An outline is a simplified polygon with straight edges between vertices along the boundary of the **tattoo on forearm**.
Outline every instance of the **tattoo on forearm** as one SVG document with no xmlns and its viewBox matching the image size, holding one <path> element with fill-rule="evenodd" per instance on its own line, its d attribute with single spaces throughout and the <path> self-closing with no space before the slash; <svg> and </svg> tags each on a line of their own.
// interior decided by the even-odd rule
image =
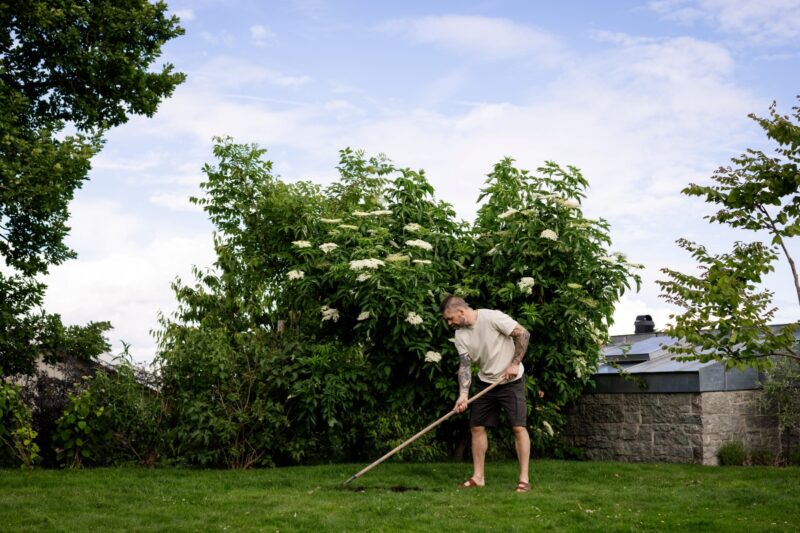
<svg viewBox="0 0 800 533">
<path fill-rule="evenodd" d="M 527 330 L 520 326 L 518 326 L 510 333 L 513 340 L 515 349 L 514 355 L 512 361 L 514 363 L 521 363 L 529 344 L 530 334 Z"/>
<path fill-rule="evenodd" d="M 459 354 L 460 364 L 457 375 L 458 376 L 459 392 L 460 395 L 468 395 L 471 383 L 471 363 L 467 355 Z"/>
</svg>

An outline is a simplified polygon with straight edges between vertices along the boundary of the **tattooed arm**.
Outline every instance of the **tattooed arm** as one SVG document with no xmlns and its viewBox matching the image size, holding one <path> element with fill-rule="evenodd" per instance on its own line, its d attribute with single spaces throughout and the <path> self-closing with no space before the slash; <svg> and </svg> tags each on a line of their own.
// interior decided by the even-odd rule
<svg viewBox="0 0 800 533">
<path fill-rule="evenodd" d="M 521 326 L 517 325 L 510 334 L 514 344 L 514 354 L 511 363 L 504 373 L 502 378 L 509 380 L 515 379 L 519 374 L 519 368 L 522 360 L 528 347 L 530 336 L 529 332 Z"/>
<path fill-rule="evenodd" d="M 466 410 L 469 391 L 471 383 L 471 362 L 469 358 L 466 354 L 459 354 L 460 363 L 457 375 L 459 390 L 459 396 L 454 409 L 458 413 L 462 412 Z"/>
</svg>

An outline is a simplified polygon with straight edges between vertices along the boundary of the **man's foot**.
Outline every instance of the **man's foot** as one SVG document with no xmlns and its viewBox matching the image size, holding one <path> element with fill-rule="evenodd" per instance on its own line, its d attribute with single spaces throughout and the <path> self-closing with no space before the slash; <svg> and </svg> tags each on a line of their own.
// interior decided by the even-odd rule
<svg viewBox="0 0 800 533">
<path fill-rule="evenodd" d="M 530 492 L 531 490 L 531 483 L 527 482 L 520 481 L 517 486 L 515 490 L 515 492 L 519 493 L 523 493 Z"/>
<path fill-rule="evenodd" d="M 472 478 L 471 478 L 466 481 L 458 485 L 459 490 L 460 489 L 465 489 L 478 488 L 484 486 L 479 484 Z"/>
</svg>

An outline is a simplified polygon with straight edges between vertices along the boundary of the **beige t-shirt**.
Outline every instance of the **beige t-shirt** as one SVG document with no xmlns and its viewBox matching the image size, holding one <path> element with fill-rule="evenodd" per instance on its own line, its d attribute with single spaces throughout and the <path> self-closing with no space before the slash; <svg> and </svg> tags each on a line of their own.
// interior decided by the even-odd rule
<svg viewBox="0 0 800 533">
<path fill-rule="evenodd" d="M 455 331 L 455 346 L 459 354 L 467 355 L 471 361 L 478 364 L 480 370 L 478 376 L 481 381 L 492 383 L 499 380 L 502 374 L 511 363 L 514 353 L 514 347 L 513 338 L 509 335 L 518 324 L 515 320 L 504 313 L 496 310 L 478 309 L 476 322 L 473 326 L 460 328 Z M 523 365 L 520 365 L 520 373 L 517 377 L 521 377 L 524 371 Z"/>
</svg>

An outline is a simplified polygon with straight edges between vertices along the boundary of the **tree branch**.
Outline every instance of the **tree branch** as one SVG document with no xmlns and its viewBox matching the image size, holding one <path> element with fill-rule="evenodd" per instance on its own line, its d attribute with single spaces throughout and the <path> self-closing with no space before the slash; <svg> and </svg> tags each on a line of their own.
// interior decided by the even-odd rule
<svg viewBox="0 0 800 533">
<path fill-rule="evenodd" d="M 780 245 L 789 264 L 792 274 L 798 300 L 800 304 L 800 281 L 798 277 L 797 269 L 794 261 L 790 255 L 782 237 L 780 239 Z M 772 218 L 762 204 L 758 206 L 758 208 L 766 218 L 775 235 L 780 237 L 779 231 Z"/>
</svg>

